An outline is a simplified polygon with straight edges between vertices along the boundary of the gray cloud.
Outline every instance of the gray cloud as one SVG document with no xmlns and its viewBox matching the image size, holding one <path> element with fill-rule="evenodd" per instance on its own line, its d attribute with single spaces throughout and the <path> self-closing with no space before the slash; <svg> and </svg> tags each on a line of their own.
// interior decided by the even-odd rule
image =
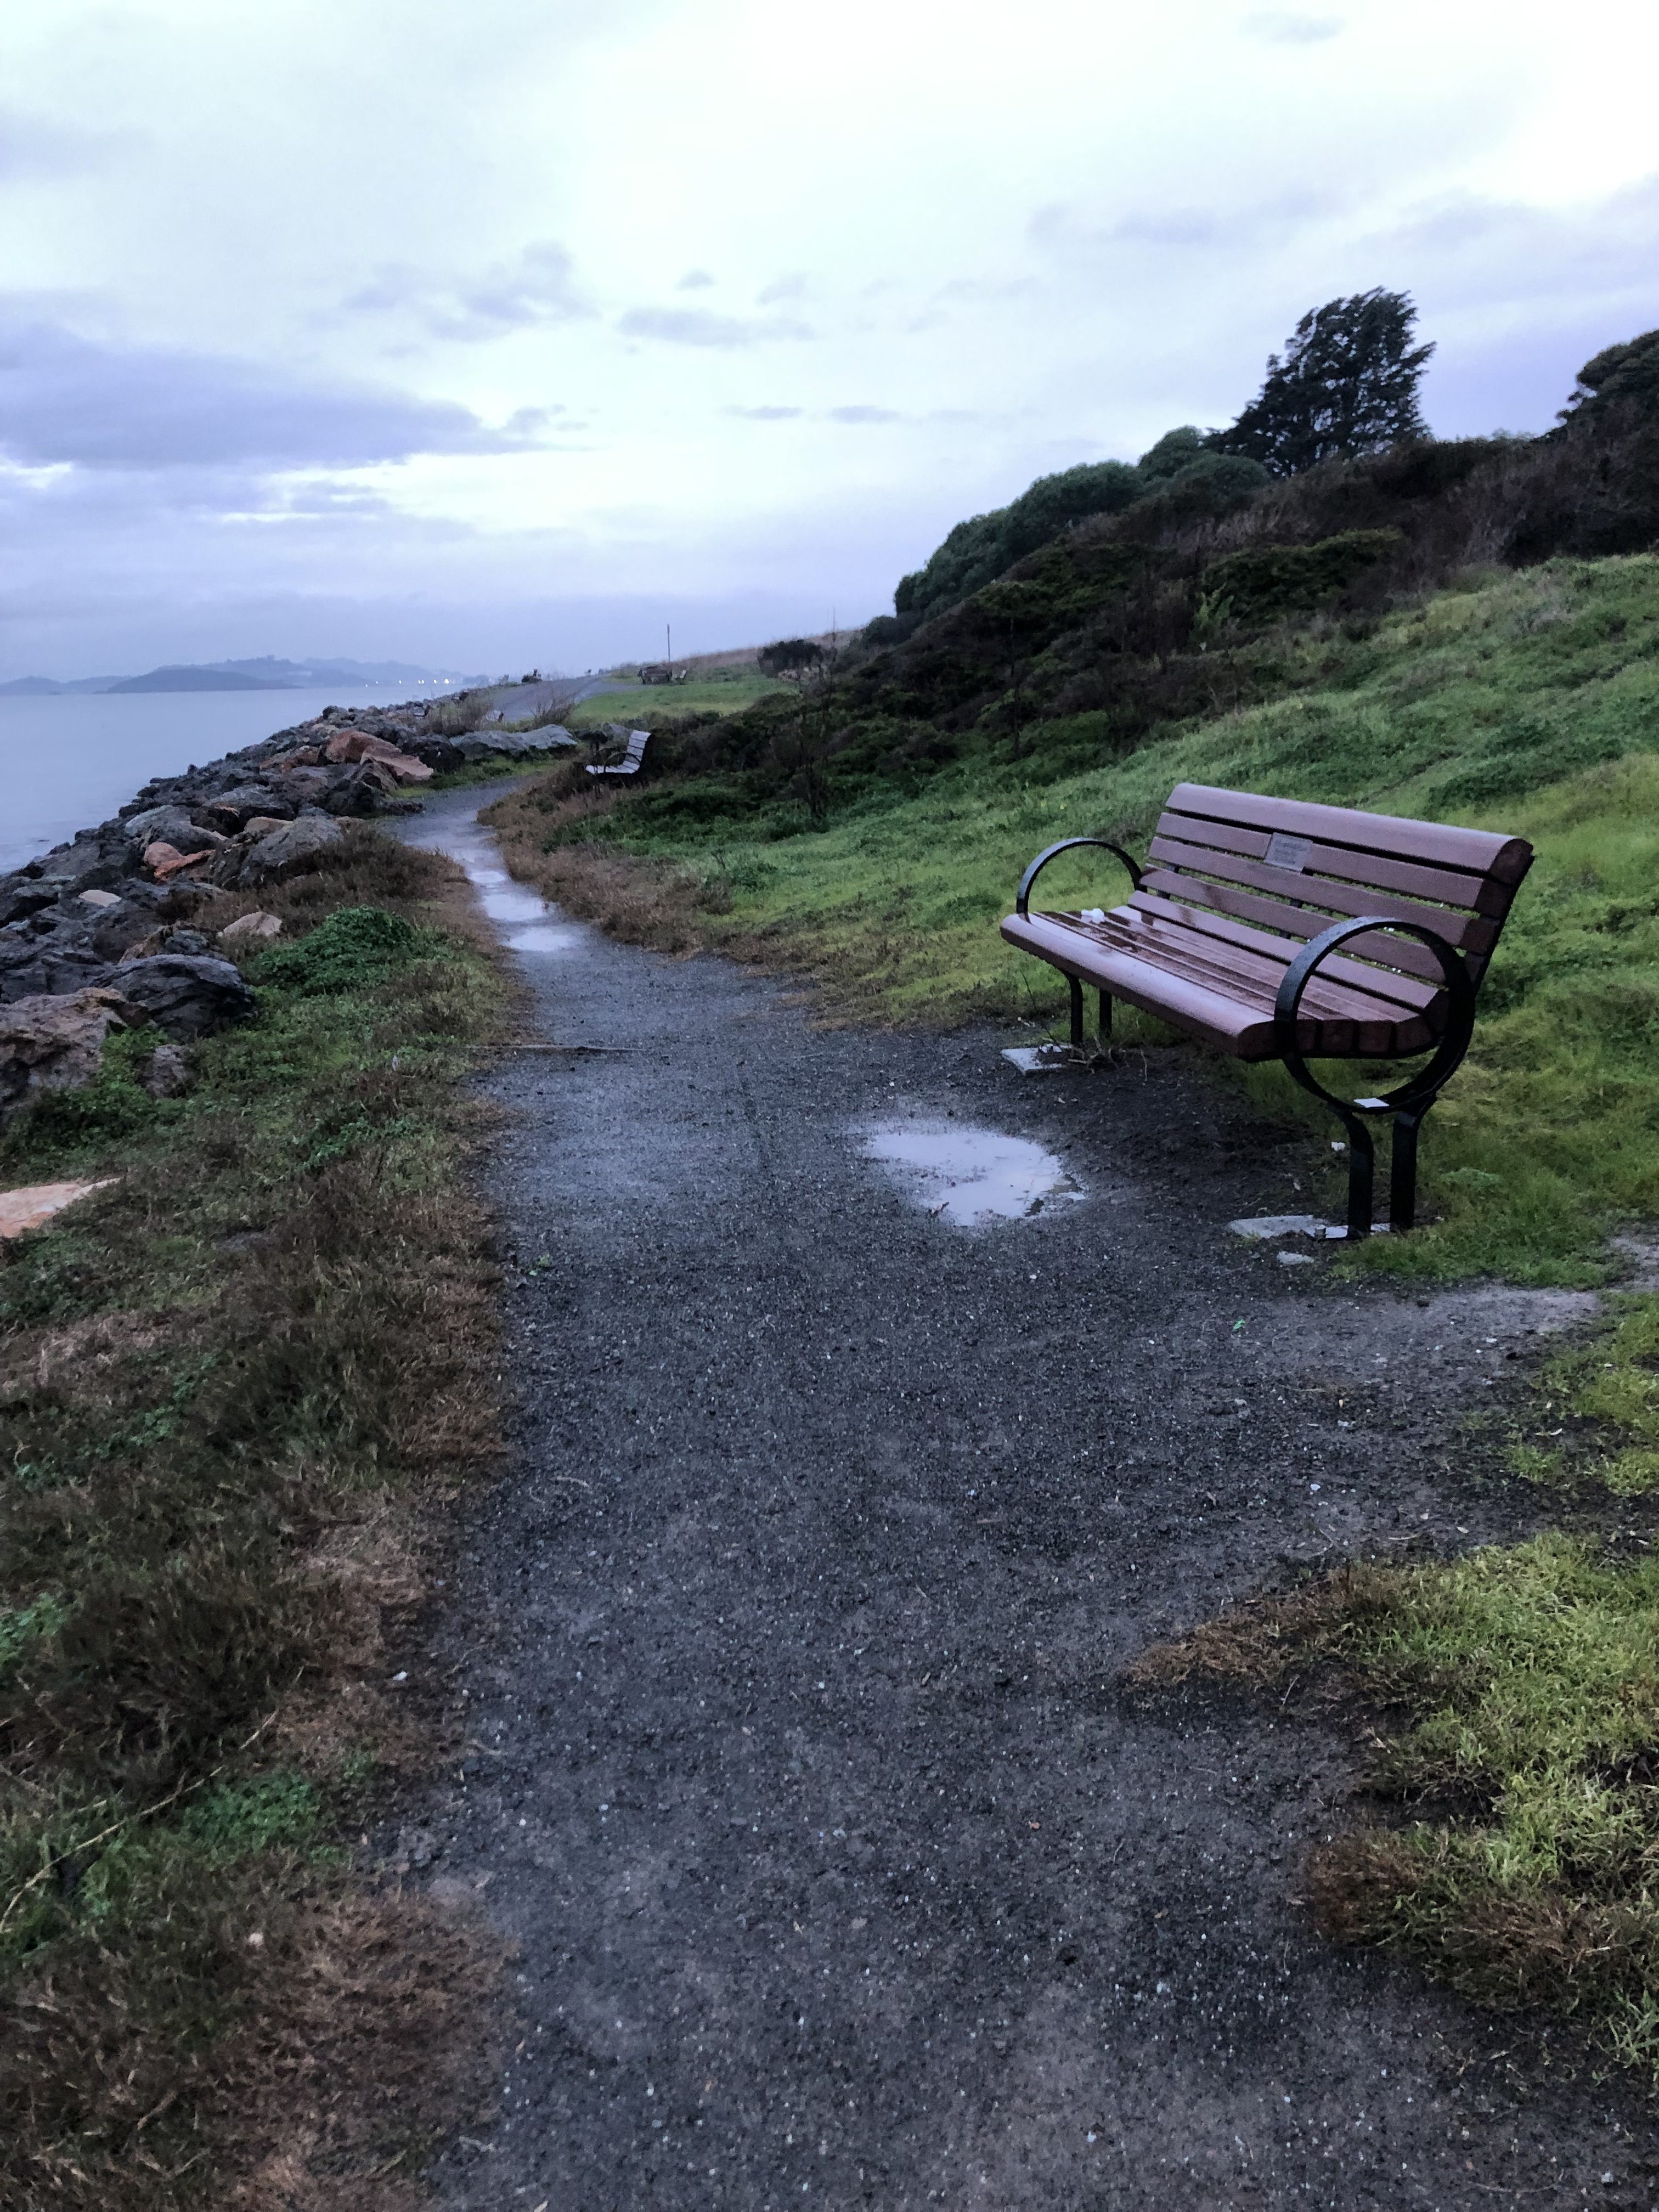
<svg viewBox="0 0 1659 2212">
<path fill-rule="evenodd" d="M 354 467 L 402 460 L 419 453 L 484 453 L 522 447 L 541 425 L 521 416 L 505 430 L 490 430 L 466 407 L 368 386 L 312 379 L 239 359 L 160 348 L 129 347 L 88 339 L 44 320 L 27 320 L 0 312 L 0 453 L 25 467 L 69 464 L 95 470 L 147 471 L 230 467 L 267 471 Z"/>
<path fill-rule="evenodd" d="M 494 264 L 476 277 L 441 280 L 404 265 L 388 265 L 345 301 L 348 311 L 360 314 L 414 314 L 437 337 L 471 343 L 498 337 L 520 330 L 550 326 L 589 318 L 596 312 L 576 280 L 572 255 L 556 240 L 540 240 L 525 246 L 514 260 Z"/>
<path fill-rule="evenodd" d="M 137 134 L 93 131 L 47 120 L 15 109 L 0 107 L 0 179 L 40 177 L 50 178 L 85 173 L 100 167 L 117 147 Z"/>
<path fill-rule="evenodd" d="M 1232 253 L 1244 248 L 1270 248 L 1282 244 L 1301 231 L 1341 211 L 1335 193 L 1291 191 L 1252 204 L 1231 203 L 1216 208 L 1170 206 L 1131 210 L 1113 222 L 1095 226 L 1079 223 L 1071 208 L 1057 204 L 1039 209 L 1028 222 L 1028 234 L 1035 246 L 1065 255 L 1091 255 L 1122 247 L 1150 247 L 1158 249 L 1224 248 Z"/>
<path fill-rule="evenodd" d="M 1346 26 L 1341 19 L 1280 11 L 1255 12 L 1244 19 L 1241 27 L 1246 36 L 1260 43 L 1301 46 L 1323 43 L 1340 36 Z"/>
<path fill-rule="evenodd" d="M 859 425 L 887 423 L 901 420 L 898 411 L 868 404 L 852 404 L 827 410 L 828 419 L 845 424 Z"/>
<path fill-rule="evenodd" d="M 701 267 L 690 270 L 678 280 L 676 289 L 681 290 L 694 290 L 713 287 L 716 281 L 711 273 Z"/>
<path fill-rule="evenodd" d="M 722 410 L 728 415 L 741 419 L 755 421 L 778 421 L 801 417 L 804 410 L 799 407 L 769 405 L 746 407 L 732 405 Z"/>
<path fill-rule="evenodd" d="M 802 272 L 789 272 L 768 283 L 757 295 L 757 303 L 763 307 L 801 297 L 806 289 L 806 278 Z"/>
<path fill-rule="evenodd" d="M 806 325 L 781 318 L 748 319 L 722 316 L 691 309 L 641 308 L 629 310 L 618 319 L 617 328 L 625 336 L 702 348 L 738 349 L 772 340 L 805 340 L 815 335 Z"/>
</svg>

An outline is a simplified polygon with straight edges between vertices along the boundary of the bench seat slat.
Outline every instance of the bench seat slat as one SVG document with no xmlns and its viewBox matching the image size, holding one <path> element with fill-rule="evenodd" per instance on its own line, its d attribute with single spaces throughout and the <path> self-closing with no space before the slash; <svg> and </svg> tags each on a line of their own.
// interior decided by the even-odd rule
<svg viewBox="0 0 1659 2212">
<path fill-rule="evenodd" d="M 1230 991 L 1125 951 L 1088 941 L 1060 916 L 1006 917 L 1000 928 L 1006 940 L 1158 1018 L 1174 1021 L 1231 1055 L 1251 1060 L 1278 1057 L 1279 1048 L 1270 1000 L 1246 994 L 1241 982 Z M 1306 1003 L 1297 1026 L 1298 1045 L 1310 1057 L 1400 1056 L 1427 1047 L 1434 1035 L 1427 1020 L 1324 1020 L 1309 1018 Z"/>
<path fill-rule="evenodd" d="M 1492 877 L 1502 883 L 1517 885 L 1530 865 L 1533 852 L 1526 841 L 1501 835 L 1308 802 L 1273 799 L 1188 783 L 1176 787 L 1167 803 L 1167 811 L 1273 831 L 1280 830 L 1364 852 L 1462 869 Z"/>
<path fill-rule="evenodd" d="M 1485 957 L 1498 934 L 1493 922 L 1451 908 L 1426 906 L 1374 887 L 1341 883 L 1311 873 L 1198 847 L 1160 836 L 1153 839 L 1149 850 L 1151 859 L 1183 870 L 1203 871 L 1225 880 L 1326 909 L 1324 917 L 1307 916 L 1316 925 L 1304 933 L 1316 934 L 1334 919 L 1372 915 L 1412 922 L 1435 931 L 1458 950 Z"/>
<path fill-rule="evenodd" d="M 1304 869 L 1309 875 L 1370 885 L 1504 921 L 1513 901 L 1513 887 L 1472 872 L 1407 863 L 1392 858 L 1354 851 L 1319 840 L 1311 840 Z M 1175 839 L 1206 849 L 1214 849 L 1258 860 L 1266 859 L 1273 832 L 1164 811 L 1158 821 L 1154 837 Z"/>
<path fill-rule="evenodd" d="M 1099 924 L 1073 915 L 1045 914 L 1044 921 L 1075 929 L 1089 948 L 1121 954 L 1191 980 L 1270 1013 L 1288 962 L 1178 926 L 1162 925 L 1129 909 L 1119 909 Z M 1401 1005 L 1365 988 L 1355 988 L 1323 968 L 1310 981 L 1302 1005 L 1306 1016 L 1322 1024 L 1344 1024 L 1389 1032 L 1423 1016 L 1424 1007 Z"/>
<path fill-rule="evenodd" d="M 1219 914 L 1181 905 L 1152 894 L 1137 894 L 1129 904 L 1135 909 L 1168 921 L 1200 939 L 1212 938 L 1250 950 L 1278 963 L 1281 973 L 1301 946 L 1297 940 L 1273 935 Z M 1339 951 L 1324 963 L 1319 974 L 1341 979 L 1404 1010 L 1407 1018 L 1425 1012 L 1437 1000 L 1443 986 L 1389 969 L 1364 965 Z"/>
</svg>

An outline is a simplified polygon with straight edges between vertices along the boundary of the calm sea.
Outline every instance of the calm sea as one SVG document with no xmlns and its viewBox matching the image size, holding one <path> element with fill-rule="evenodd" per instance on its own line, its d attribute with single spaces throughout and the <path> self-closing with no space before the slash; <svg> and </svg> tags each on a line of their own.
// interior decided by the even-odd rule
<svg viewBox="0 0 1659 2212">
<path fill-rule="evenodd" d="M 13 868 L 88 827 L 108 818 L 152 776 L 177 773 L 316 716 L 328 704 L 390 703 L 410 695 L 339 688 L 257 693 L 82 695 L 0 698 L 0 871 Z"/>
</svg>

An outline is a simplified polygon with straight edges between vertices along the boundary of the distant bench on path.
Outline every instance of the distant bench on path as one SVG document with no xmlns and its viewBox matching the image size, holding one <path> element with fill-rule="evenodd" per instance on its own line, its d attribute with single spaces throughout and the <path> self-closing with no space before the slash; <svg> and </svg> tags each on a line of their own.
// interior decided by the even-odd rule
<svg viewBox="0 0 1659 2212">
<path fill-rule="evenodd" d="M 623 757 L 618 762 L 609 763 L 589 763 L 586 771 L 591 775 L 633 775 L 639 772 L 651 732 L 634 729 L 627 733 L 627 744 Z"/>
<path fill-rule="evenodd" d="M 1477 990 L 1534 851 L 1522 838 L 1183 783 L 1172 792 L 1157 826 L 1144 870 L 1117 846 L 1096 837 L 1066 838 L 1043 850 L 1027 868 L 1001 935 L 1068 976 L 1073 1047 L 1084 1044 L 1083 986 L 1100 990 L 1100 1038 L 1109 1038 L 1114 995 L 1243 1060 L 1281 1060 L 1297 1082 L 1334 1109 L 1349 1130 L 1348 1237 L 1371 1232 L 1373 1140 L 1366 1115 L 1393 1116 L 1389 1225 L 1399 1233 L 1414 1225 L 1418 1133 L 1424 1116 L 1468 1049 Z M 1109 850 L 1130 872 L 1131 898 L 1110 911 L 1030 912 L 1030 893 L 1041 871 L 1060 854 L 1085 845 Z M 1308 1059 L 1403 1060 L 1432 1049 L 1431 1061 L 1382 1097 L 1339 1098 L 1310 1073 Z"/>
</svg>

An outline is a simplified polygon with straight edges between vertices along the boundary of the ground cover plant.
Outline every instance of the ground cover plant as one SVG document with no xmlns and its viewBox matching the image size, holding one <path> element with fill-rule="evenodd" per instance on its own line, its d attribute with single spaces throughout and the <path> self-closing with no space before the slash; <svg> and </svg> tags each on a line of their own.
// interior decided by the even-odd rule
<svg viewBox="0 0 1659 2212">
<path fill-rule="evenodd" d="M 458 1927 L 378 1891 L 355 1870 L 354 1851 L 388 1778 L 418 1768 L 428 1749 L 386 1683 L 386 1644 L 420 1602 L 441 1505 L 490 1463 L 495 1441 L 491 1287 L 464 1160 L 472 1127 L 459 1085 L 501 1022 L 504 988 L 448 864 L 354 826 L 344 860 L 261 896 L 289 933 L 245 964 L 258 994 L 255 1021 L 191 1048 L 196 1082 L 187 1097 L 155 1101 L 133 1079 L 145 1039 L 117 1051 L 88 1091 L 43 1100 L 0 1144 L 5 1182 L 112 1178 L 48 1229 L 0 1249 L 0 2197 L 9 2208 L 407 2204 L 423 2154 L 471 2094 L 489 1954 Z"/>
<path fill-rule="evenodd" d="M 1337 1940 L 1380 1943 L 1413 1959 L 1477 2003 L 1505 2012 L 1542 2012 L 1571 2021 L 1605 2055 L 1659 2078 L 1659 1908 L 1651 1875 L 1659 1844 L 1659 1799 L 1651 1769 L 1659 1714 L 1659 1562 L 1644 1552 L 1632 1559 L 1593 1540 L 1548 1533 L 1513 1548 L 1487 1547 L 1452 1561 L 1351 1567 L 1295 1595 L 1223 1619 L 1147 1654 L 1130 1673 L 1139 1686 L 1166 1691 L 1195 1678 L 1278 1688 L 1281 1702 L 1341 1696 L 1363 1716 L 1370 1752 L 1366 1789 L 1395 1814 L 1317 1847 L 1310 1869 L 1313 1905 L 1322 1924 Z"/>
</svg>

